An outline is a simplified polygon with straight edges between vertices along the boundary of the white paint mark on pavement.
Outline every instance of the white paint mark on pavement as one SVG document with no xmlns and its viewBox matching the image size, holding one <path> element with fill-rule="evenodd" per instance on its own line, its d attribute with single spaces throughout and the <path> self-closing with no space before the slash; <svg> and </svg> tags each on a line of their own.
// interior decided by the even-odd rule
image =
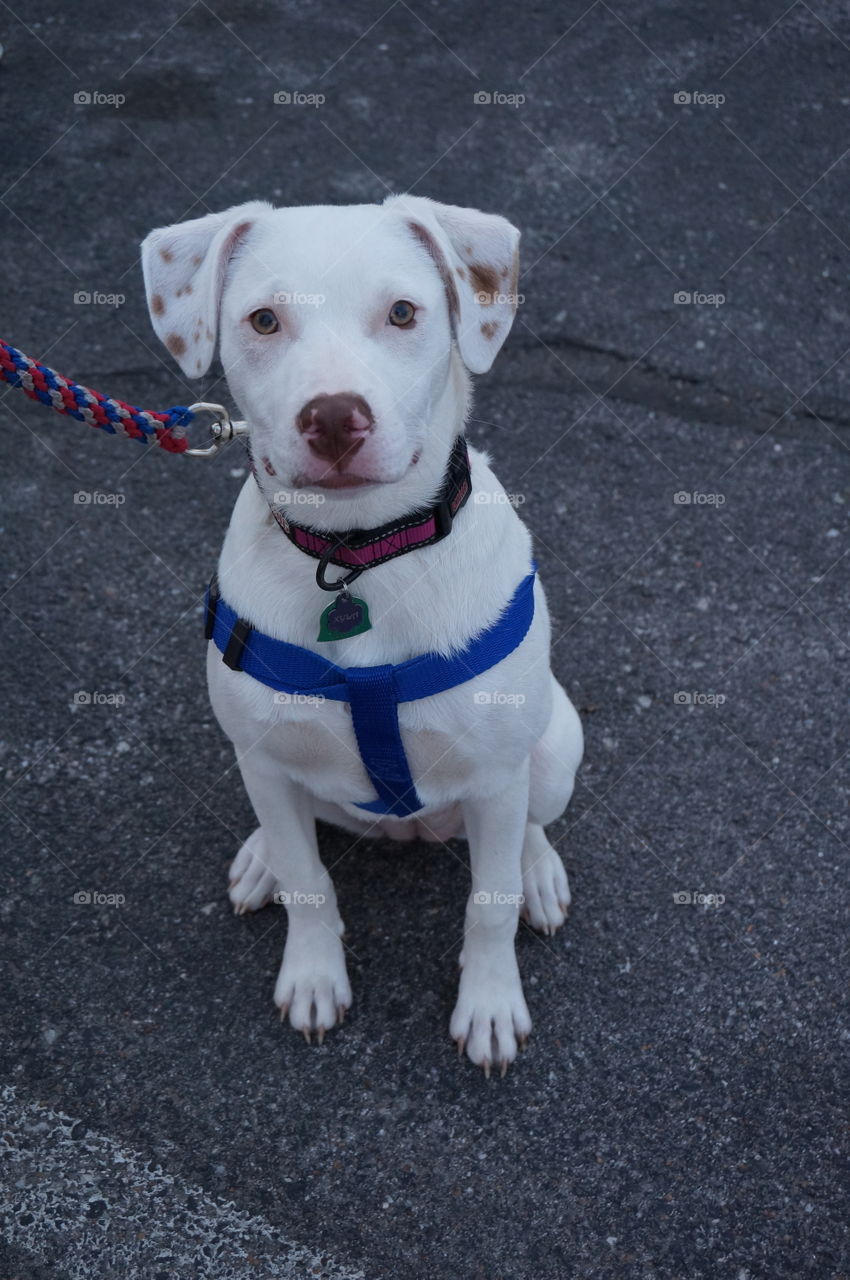
<svg viewBox="0 0 850 1280">
<path fill-rule="evenodd" d="M 69 1280 L 125 1280 L 129 1277 L 230 1280 L 364 1280 L 364 1274 L 289 1240 L 271 1222 L 238 1209 L 233 1201 L 212 1200 L 201 1188 L 183 1183 L 144 1156 L 110 1138 L 87 1130 L 85 1125 L 43 1105 L 18 1099 L 15 1089 L 6 1086 L 0 1093 L 0 1155 L 2 1159 L 0 1214 L 5 1238 L 19 1249 L 58 1269 Z"/>
</svg>

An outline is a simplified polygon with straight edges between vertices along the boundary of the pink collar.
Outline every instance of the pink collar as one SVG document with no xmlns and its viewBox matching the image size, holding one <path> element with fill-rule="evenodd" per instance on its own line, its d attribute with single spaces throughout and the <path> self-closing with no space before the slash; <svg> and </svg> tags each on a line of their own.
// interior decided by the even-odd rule
<svg viewBox="0 0 850 1280">
<path fill-rule="evenodd" d="M 455 515 L 468 499 L 471 491 L 470 467 L 467 446 L 463 436 L 458 436 L 452 449 L 439 499 L 434 506 L 421 508 L 375 529 L 343 531 L 337 534 L 326 535 L 292 521 L 272 508 L 272 513 L 280 528 L 292 543 L 307 554 L 321 561 L 317 571 L 319 583 L 325 566 L 331 563 L 356 571 L 356 576 L 365 569 L 384 563 L 409 551 L 438 542 L 450 533 Z M 256 468 L 252 460 L 252 469 L 256 477 Z M 346 580 L 353 580 L 353 575 L 346 575 Z"/>
</svg>

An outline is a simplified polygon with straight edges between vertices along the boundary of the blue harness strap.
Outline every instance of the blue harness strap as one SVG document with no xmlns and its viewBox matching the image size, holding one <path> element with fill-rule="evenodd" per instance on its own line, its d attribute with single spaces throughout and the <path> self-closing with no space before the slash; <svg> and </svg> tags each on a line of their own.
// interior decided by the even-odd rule
<svg viewBox="0 0 850 1280">
<path fill-rule="evenodd" d="M 495 623 L 472 639 L 462 651 L 447 656 L 430 652 L 400 664 L 341 668 L 315 652 L 258 632 L 220 597 L 215 577 L 206 594 L 206 635 L 215 643 L 227 665 L 280 692 L 349 702 L 359 754 L 378 798 L 357 806 L 371 813 L 404 817 L 422 808 L 403 745 L 398 719 L 398 704 L 438 694 L 486 672 L 515 650 L 529 631 L 534 612 L 533 592 L 536 566 L 532 567 Z"/>
<path fill-rule="evenodd" d="M 401 737 L 398 715 L 398 703 L 393 676 L 393 665 L 363 668 L 348 668 L 345 672 L 354 729 L 360 754 L 378 796 L 376 801 L 357 805 L 373 813 L 406 816 L 422 808 L 422 802 L 416 792 Z"/>
</svg>

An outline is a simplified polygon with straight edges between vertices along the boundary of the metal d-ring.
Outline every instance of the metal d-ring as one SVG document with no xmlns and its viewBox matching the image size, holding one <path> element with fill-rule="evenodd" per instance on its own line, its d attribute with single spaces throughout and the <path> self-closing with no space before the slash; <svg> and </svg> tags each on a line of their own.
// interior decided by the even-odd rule
<svg viewBox="0 0 850 1280">
<path fill-rule="evenodd" d="M 342 577 L 332 582 L 328 582 L 325 578 L 325 571 L 337 549 L 346 545 L 342 539 L 338 539 L 322 553 L 317 567 L 316 576 L 317 585 L 322 589 L 328 591 L 338 591 L 345 588 L 364 572 L 362 567 L 356 567 Z"/>
</svg>

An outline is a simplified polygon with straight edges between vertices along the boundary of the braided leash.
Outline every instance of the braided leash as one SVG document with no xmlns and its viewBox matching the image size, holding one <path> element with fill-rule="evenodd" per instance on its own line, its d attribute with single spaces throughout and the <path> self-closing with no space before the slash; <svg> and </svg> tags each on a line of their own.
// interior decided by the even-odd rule
<svg viewBox="0 0 850 1280">
<path fill-rule="evenodd" d="M 0 339 L 0 381 L 20 388 L 31 398 L 87 424 L 114 434 L 122 433 L 129 438 L 146 442 L 154 437 L 160 447 L 171 453 L 202 452 L 190 450 L 186 431 L 200 405 L 190 407 L 176 406 L 162 413 L 148 411 L 102 394 L 65 378 L 49 367 L 34 360 Z"/>
</svg>

